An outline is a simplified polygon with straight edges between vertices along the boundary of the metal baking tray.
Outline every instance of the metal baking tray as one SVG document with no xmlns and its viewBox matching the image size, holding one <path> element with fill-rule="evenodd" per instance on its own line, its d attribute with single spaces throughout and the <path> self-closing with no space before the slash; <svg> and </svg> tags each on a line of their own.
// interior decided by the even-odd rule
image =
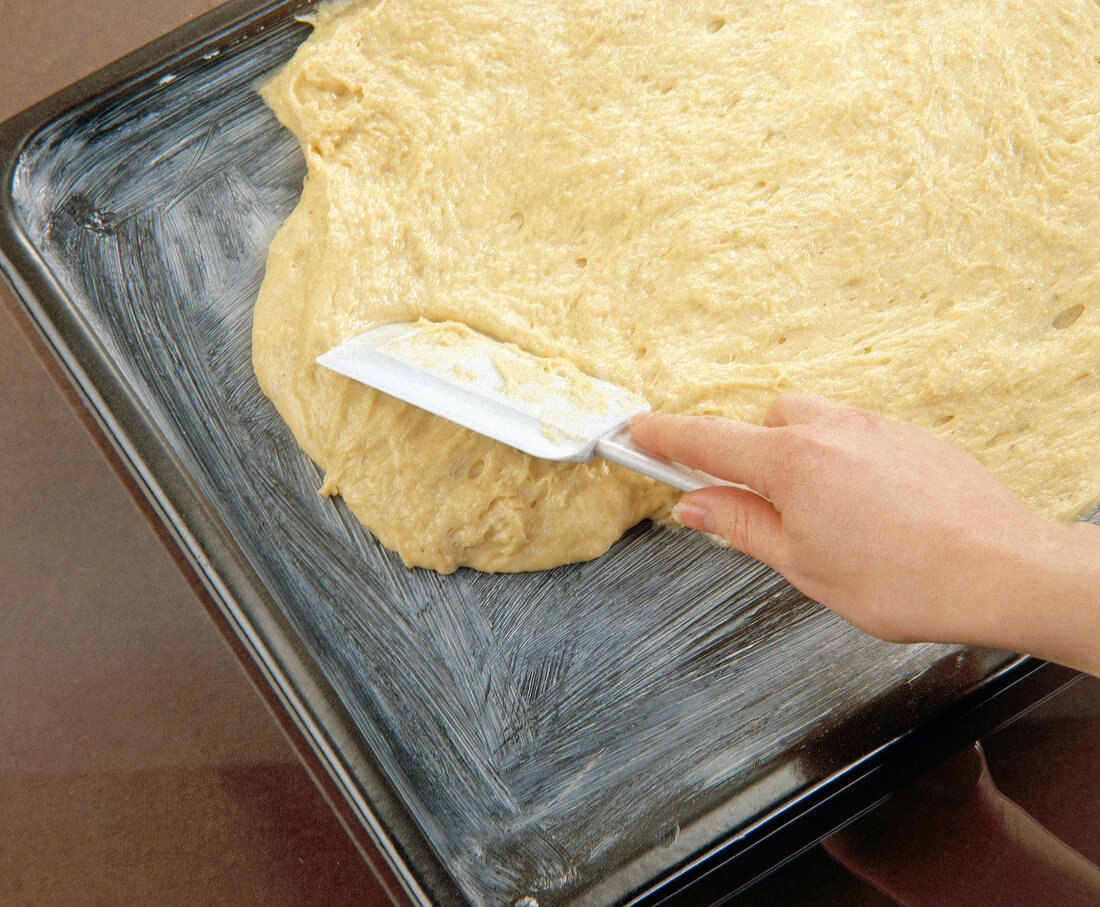
<svg viewBox="0 0 1100 907">
<path fill-rule="evenodd" d="M 940 646 L 895 646 L 872 639 L 807 601 L 761 566 L 696 536 L 642 525 L 597 561 L 524 576 L 408 571 L 335 502 L 317 496 L 320 477 L 256 386 L 250 364 L 251 309 L 263 273 L 267 243 L 297 202 L 305 169 L 299 151 L 253 91 L 254 80 L 289 58 L 310 27 L 295 18 L 309 3 L 234 1 L 28 110 L 0 127 L 0 266 L 22 303 L 17 315 L 33 327 L 192 579 L 361 847 L 380 849 L 413 902 L 448 904 L 588 904 L 716 900 L 738 890 L 865 808 L 935 758 L 998 725 L 1074 676 L 1071 672 L 1005 653 Z"/>
</svg>

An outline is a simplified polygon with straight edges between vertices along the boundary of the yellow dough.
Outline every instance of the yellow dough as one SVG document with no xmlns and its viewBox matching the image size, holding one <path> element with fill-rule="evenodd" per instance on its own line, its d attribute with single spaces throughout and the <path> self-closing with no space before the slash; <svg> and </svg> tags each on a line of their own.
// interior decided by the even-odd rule
<svg viewBox="0 0 1100 907">
<path fill-rule="evenodd" d="M 322 492 L 342 495 L 358 518 L 412 567 L 535 570 L 598 556 L 635 521 L 665 515 L 675 493 L 605 462 L 560 466 L 531 459 L 313 365 L 315 356 L 373 324 L 407 320 L 456 321 L 628 387 L 660 410 L 758 420 L 776 393 L 817 392 L 925 426 L 972 451 L 1043 516 L 1068 518 L 1100 498 L 1100 10 L 1095 2 L 811 2 L 555 2 L 392 0 L 382 3 L 340 2 L 318 10 L 313 34 L 262 94 L 300 141 L 309 168 L 301 202 L 274 240 L 254 316 L 255 374 L 307 453 L 327 472 Z"/>
</svg>

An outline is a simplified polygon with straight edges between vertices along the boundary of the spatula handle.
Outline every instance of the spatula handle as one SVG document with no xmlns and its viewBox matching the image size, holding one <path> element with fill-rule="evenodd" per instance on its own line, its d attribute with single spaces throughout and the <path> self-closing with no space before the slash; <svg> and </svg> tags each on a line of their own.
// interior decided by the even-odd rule
<svg viewBox="0 0 1100 907">
<path fill-rule="evenodd" d="M 685 492 L 716 485 L 729 485 L 733 484 L 676 462 L 653 454 L 638 445 L 632 438 L 628 427 L 625 426 L 596 441 L 595 454 L 608 460 L 627 467 Z"/>
</svg>

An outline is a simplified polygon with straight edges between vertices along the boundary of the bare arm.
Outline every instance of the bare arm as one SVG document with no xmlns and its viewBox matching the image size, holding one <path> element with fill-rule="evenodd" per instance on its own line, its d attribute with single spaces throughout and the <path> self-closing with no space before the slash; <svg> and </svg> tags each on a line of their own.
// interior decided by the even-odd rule
<svg viewBox="0 0 1100 907">
<path fill-rule="evenodd" d="M 803 592 L 874 635 L 897 642 L 934 641 L 982 645 L 1027 652 L 1100 676 L 1100 526 L 1043 522 L 971 455 L 914 426 L 894 424 L 875 414 L 815 397 L 788 395 L 776 399 L 761 426 L 716 417 L 642 416 L 632 426 L 636 441 L 654 451 L 755 489 L 759 495 L 722 486 L 685 494 L 674 513 L 684 525 L 718 534 L 742 551 L 771 565 Z"/>
</svg>

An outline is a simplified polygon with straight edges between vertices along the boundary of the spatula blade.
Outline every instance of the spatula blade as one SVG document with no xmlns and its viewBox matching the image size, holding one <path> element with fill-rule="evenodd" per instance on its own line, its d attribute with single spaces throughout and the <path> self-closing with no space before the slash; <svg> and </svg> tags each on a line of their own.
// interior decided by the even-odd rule
<svg viewBox="0 0 1100 907">
<path fill-rule="evenodd" d="M 643 398 L 619 386 L 585 374 L 566 360 L 540 357 L 454 322 L 421 321 L 382 325 L 360 333 L 317 358 L 320 365 L 532 455 L 557 461 L 582 461 L 592 458 L 596 441 L 650 407 Z"/>
</svg>

